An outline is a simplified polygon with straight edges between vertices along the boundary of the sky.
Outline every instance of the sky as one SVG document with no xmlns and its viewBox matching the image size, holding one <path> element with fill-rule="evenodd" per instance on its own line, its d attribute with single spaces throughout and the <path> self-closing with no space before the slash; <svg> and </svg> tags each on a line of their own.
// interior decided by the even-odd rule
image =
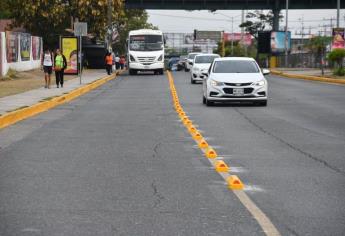
<svg viewBox="0 0 345 236">
<path fill-rule="evenodd" d="M 241 22 L 241 11 L 235 10 L 223 10 L 213 13 L 206 11 L 193 11 L 171 10 L 146 10 L 149 14 L 149 22 L 156 26 L 165 33 L 190 33 L 194 31 L 194 29 L 203 30 L 216 30 L 228 32 L 231 32 L 232 26 L 231 19 L 233 16 L 234 22 L 233 24 L 234 32 L 240 32 L 240 28 L 238 26 Z M 290 10 L 288 14 L 289 17 L 288 22 L 288 27 L 294 37 L 301 37 L 302 29 L 302 20 L 303 18 L 304 33 L 308 34 L 310 29 L 312 34 L 318 35 L 320 30 L 324 30 L 325 28 L 330 31 L 331 20 L 329 19 L 333 18 L 332 23 L 335 28 L 336 24 L 336 17 L 337 13 L 335 8 L 334 10 Z M 340 27 L 345 27 L 345 9 L 340 9 Z M 285 26 L 285 18 L 280 24 L 282 30 Z M 285 14 L 284 9 L 281 13 Z M 308 38 L 308 35 L 303 36 Z"/>
</svg>

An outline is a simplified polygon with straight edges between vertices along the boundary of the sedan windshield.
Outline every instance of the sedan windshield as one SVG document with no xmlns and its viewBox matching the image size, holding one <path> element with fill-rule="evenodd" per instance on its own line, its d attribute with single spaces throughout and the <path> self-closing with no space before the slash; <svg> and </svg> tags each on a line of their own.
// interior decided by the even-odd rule
<svg viewBox="0 0 345 236">
<path fill-rule="evenodd" d="M 238 60 L 229 60 L 225 61 L 217 61 L 214 66 L 213 69 L 213 73 L 259 73 L 259 69 L 258 67 L 254 61 Z"/>
<path fill-rule="evenodd" d="M 130 50 L 135 51 L 158 51 L 163 49 L 163 39 L 161 35 L 137 35 L 133 36 L 130 36 L 130 43 L 129 41 Z"/>
<path fill-rule="evenodd" d="M 212 63 L 215 58 L 217 58 L 219 57 L 215 55 L 213 56 L 198 56 L 195 58 L 195 62 L 196 64 L 207 63 Z"/>
</svg>

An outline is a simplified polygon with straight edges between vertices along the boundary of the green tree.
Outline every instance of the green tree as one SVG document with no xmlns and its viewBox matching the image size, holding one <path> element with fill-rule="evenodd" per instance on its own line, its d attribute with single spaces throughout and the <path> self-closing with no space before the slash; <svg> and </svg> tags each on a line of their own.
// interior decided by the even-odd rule
<svg viewBox="0 0 345 236">
<path fill-rule="evenodd" d="M 337 67 L 334 72 L 336 75 L 340 75 L 341 76 L 345 75 L 345 72 L 343 66 L 345 55 L 345 49 L 341 49 L 339 48 L 340 49 L 335 49 L 331 52 L 329 53 L 328 58 L 331 62 L 335 62 L 337 65 Z"/>
<path fill-rule="evenodd" d="M 272 11 L 265 13 L 261 11 L 255 10 L 257 11 L 249 12 L 247 13 L 246 18 L 249 19 L 238 26 L 245 29 L 244 30 L 252 35 L 256 40 L 258 37 L 258 32 L 266 30 L 271 30 L 273 27 L 273 22 L 274 16 Z M 278 18 L 282 19 L 283 15 L 280 14 Z"/>
<path fill-rule="evenodd" d="M 89 31 L 97 37 L 102 38 L 105 34 L 107 23 L 107 0 L 54 0 L 56 1 L 46 0 L 35 1 L 29 0 L 1 0 L 5 1 L 12 16 L 15 20 L 13 26 L 22 26 L 34 35 L 38 35 L 43 37 L 46 44 L 53 46 L 57 44 L 59 35 L 66 35 L 66 29 L 71 28 L 71 17 L 74 19 L 78 18 L 80 21 L 84 21 L 88 23 Z M 113 18 L 118 18 L 123 12 L 123 7 L 122 0 L 112 0 L 112 12 Z"/>
<path fill-rule="evenodd" d="M 119 53 L 121 54 L 125 54 L 126 52 L 126 42 L 128 35 L 129 31 L 133 30 L 142 29 L 157 29 L 157 27 L 155 27 L 151 24 L 147 22 L 148 20 L 148 15 L 146 11 L 141 9 L 125 9 L 121 18 L 118 18 L 117 21 L 122 23 L 124 27 L 119 27 L 119 40 L 113 46 L 114 50 Z"/>
<path fill-rule="evenodd" d="M 8 5 L 6 1 L 0 1 L 0 19 L 7 19 L 11 18 L 11 16 Z"/>
</svg>

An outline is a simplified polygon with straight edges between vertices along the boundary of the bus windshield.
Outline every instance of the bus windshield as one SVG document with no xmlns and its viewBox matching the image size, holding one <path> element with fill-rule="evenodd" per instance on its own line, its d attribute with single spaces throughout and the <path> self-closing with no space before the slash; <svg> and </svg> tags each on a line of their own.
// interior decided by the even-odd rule
<svg viewBox="0 0 345 236">
<path fill-rule="evenodd" d="M 134 36 L 130 36 L 129 45 L 130 50 L 133 51 L 158 51 L 163 49 L 163 37 L 160 35 L 132 35 Z"/>
</svg>

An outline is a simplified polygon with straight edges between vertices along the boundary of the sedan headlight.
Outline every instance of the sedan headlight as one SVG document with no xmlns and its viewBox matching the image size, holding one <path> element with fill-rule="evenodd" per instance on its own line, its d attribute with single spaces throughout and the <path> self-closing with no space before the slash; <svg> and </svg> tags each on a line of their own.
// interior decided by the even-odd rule
<svg viewBox="0 0 345 236">
<path fill-rule="evenodd" d="M 219 82 L 214 80 L 210 80 L 210 85 L 213 86 L 222 86 L 225 84 L 223 82 Z"/>
<path fill-rule="evenodd" d="M 253 86 L 264 86 L 266 82 L 264 81 L 266 80 L 262 80 L 257 82 L 252 83 Z"/>
</svg>

